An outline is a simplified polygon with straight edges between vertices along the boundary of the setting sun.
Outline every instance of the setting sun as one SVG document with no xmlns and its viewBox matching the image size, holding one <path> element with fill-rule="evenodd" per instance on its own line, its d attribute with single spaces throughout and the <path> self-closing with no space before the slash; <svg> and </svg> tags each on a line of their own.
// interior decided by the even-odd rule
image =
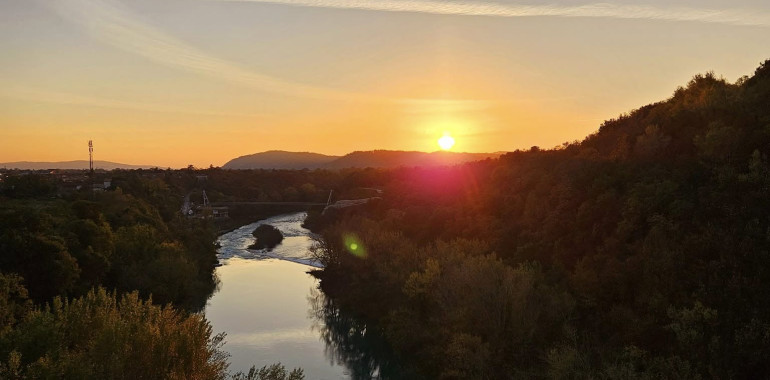
<svg viewBox="0 0 770 380">
<path fill-rule="evenodd" d="M 454 138 L 447 134 L 436 141 L 442 150 L 449 150 L 454 146 L 455 142 Z"/>
</svg>

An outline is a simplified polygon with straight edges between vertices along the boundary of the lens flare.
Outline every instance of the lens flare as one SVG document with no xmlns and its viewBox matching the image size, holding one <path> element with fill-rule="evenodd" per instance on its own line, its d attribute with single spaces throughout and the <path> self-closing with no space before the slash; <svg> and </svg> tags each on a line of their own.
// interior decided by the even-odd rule
<svg viewBox="0 0 770 380">
<path fill-rule="evenodd" d="M 366 258 L 366 252 L 358 237 L 353 234 L 348 234 L 343 237 L 343 242 L 347 251 L 351 254 L 360 258 Z"/>
<path fill-rule="evenodd" d="M 455 142 L 454 138 L 447 134 L 444 135 L 444 136 L 439 139 L 438 140 L 438 144 L 442 150 L 448 150 L 452 148 L 454 146 Z"/>
</svg>

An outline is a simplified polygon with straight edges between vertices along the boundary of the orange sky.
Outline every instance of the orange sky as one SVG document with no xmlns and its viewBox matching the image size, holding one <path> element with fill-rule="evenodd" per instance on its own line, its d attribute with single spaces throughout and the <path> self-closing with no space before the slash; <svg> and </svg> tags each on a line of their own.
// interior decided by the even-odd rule
<svg viewBox="0 0 770 380">
<path fill-rule="evenodd" d="M 537 145 L 546 148 L 587 136 L 605 120 L 648 103 L 665 99 L 695 74 L 711 70 L 732 80 L 749 73 L 770 54 L 770 7 L 759 1 L 725 2 L 682 2 L 676 6 L 660 0 L 632 6 L 619 2 L 599 6 L 572 1 L 524 8 L 510 2 L 465 2 L 463 6 L 447 7 L 435 2 L 336 0 L 215 1 L 185 0 L 154 1 L 54 0 L 47 2 L 9 1 L 0 5 L 0 162 L 87 159 L 87 140 L 94 140 L 96 160 L 175 167 L 220 165 L 237 156 L 273 149 L 339 154 L 374 149 L 437 151 L 436 140 L 448 131 L 457 140 L 453 150 L 479 152 L 505 151 Z"/>
</svg>

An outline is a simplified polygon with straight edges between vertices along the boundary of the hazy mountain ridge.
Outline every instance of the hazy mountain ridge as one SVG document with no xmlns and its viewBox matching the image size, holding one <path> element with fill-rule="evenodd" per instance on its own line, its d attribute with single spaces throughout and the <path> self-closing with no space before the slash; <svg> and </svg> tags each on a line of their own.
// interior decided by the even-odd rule
<svg viewBox="0 0 770 380">
<path fill-rule="evenodd" d="M 499 153 L 469 153 L 447 152 L 438 151 L 429 153 L 416 151 L 403 151 L 376 150 L 372 151 L 358 151 L 350 153 L 325 166 L 330 169 L 336 169 L 358 167 L 356 168 L 367 167 L 380 168 L 406 166 L 420 166 L 427 167 L 432 166 L 453 165 L 490 158 L 495 158 L 499 156 Z"/>
<path fill-rule="evenodd" d="M 32 161 L 23 161 L 0 163 L 0 168 L 28 170 L 62 169 L 89 169 L 89 161 L 85 160 L 74 160 L 72 161 L 42 162 Z M 134 165 L 104 161 L 94 161 L 94 168 L 97 169 L 111 170 L 116 169 L 145 169 L 159 167 L 156 165 Z"/>
<path fill-rule="evenodd" d="M 319 168 L 339 158 L 339 156 L 332 156 L 309 152 L 292 152 L 276 150 L 262 152 L 238 157 L 229 161 L 222 167 L 226 169 L 311 169 Z"/>
<path fill-rule="evenodd" d="M 481 153 L 433 152 L 378 150 L 371 151 L 356 151 L 343 156 L 329 156 L 315 153 L 303 152 L 270 151 L 239 157 L 226 163 L 222 168 L 229 169 L 334 169 L 371 167 L 376 168 L 386 168 L 404 166 L 421 166 L 426 167 L 448 165 L 452 165 L 498 157 L 503 153 Z"/>
</svg>

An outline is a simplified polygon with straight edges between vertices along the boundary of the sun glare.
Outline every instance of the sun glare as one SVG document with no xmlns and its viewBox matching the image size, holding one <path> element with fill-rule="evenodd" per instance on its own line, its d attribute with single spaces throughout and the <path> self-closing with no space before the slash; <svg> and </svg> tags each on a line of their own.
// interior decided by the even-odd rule
<svg viewBox="0 0 770 380">
<path fill-rule="evenodd" d="M 454 138 L 447 134 L 444 135 L 444 136 L 438 139 L 438 144 L 442 150 L 449 150 L 454 146 L 455 142 Z"/>
</svg>

